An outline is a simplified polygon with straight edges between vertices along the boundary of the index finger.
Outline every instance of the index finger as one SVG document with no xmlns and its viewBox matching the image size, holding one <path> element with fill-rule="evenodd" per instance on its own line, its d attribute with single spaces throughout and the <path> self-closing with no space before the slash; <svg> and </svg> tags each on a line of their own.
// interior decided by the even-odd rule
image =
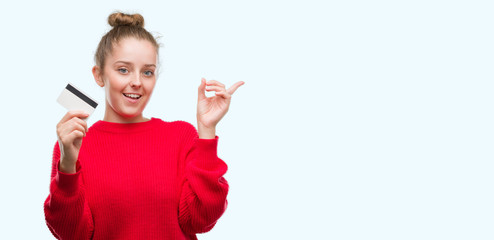
<svg viewBox="0 0 494 240">
<path fill-rule="evenodd" d="M 83 119 L 89 117 L 89 114 L 83 111 L 68 111 L 61 120 L 60 123 L 63 123 L 73 118 L 73 117 L 77 117 L 81 119 Z"/>
<path fill-rule="evenodd" d="M 231 96 L 238 88 L 239 87 L 243 85 L 246 82 L 240 81 L 236 83 L 227 90 L 227 91 Z"/>
</svg>

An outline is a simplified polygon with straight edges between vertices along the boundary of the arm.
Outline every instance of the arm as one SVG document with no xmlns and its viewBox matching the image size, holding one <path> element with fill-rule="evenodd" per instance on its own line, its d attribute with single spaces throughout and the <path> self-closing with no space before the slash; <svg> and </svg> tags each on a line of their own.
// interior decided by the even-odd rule
<svg viewBox="0 0 494 240">
<path fill-rule="evenodd" d="M 226 198 L 229 186 L 223 176 L 227 170 L 227 166 L 217 155 L 217 147 L 218 137 L 215 135 L 216 125 L 227 112 L 231 101 L 231 96 L 244 82 L 238 82 L 228 89 L 226 89 L 224 84 L 214 80 L 207 81 L 202 77 L 198 90 L 197 119 L 199 134 L 191 124 L 186 132 L 185 154 L 182 158 L 185 164 L 181 189 L 182 189 L 179 205 L 179 223 L 184 233 L 192 234 L 206 232 L 212 229 L 216 222 L 226 209 L 227 203 Z M 205 91 L 214 91 L 216 96 L 206 97 Z"/>
<path fill-rule="evenodd" d="M 85 195 L 84 187 L 82 183 L 81 174 L 81 166 L 77 161 L 76 173 L 72 174 L 63 173 L 59 170 L 60 158 L 60 150 L 57 142 L 54 149 L 52 163 L 52 167 L 50 187 L 50 193 L 44 204 L 44 210 L 46 223 L 49 229 L 57 239 L 91 239 L 93 230 L 93 222 L 91 214 Z"/>
<path fill-rule="evenodd" d="M 214 139 L 200 139 L 192 125 L 194 133 L 187 138 L 185 146 L 187 150 L 183 155 L 185 166 L 182 183 L 182 189 L 179 206 L 179 223 L 181 228 L 184 233 L 192 234 L 206 232 L 212 229 L 227 207 L 227 201 L 226 199 L 229 187 L 227 182 L 223 177 L 227 170 L 227 165 L 217 155 L 217 147 L 218 139 L 217 135 Z"/>
</svg>

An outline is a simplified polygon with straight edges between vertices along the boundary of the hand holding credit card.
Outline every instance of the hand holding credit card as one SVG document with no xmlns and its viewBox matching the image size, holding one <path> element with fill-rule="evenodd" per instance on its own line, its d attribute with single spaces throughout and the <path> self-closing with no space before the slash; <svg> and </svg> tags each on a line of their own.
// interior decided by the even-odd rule
<svg viewBox="0 0 494 240">
<path fill-rule="evenodd" d="M 69 83 L 63 90 L 59 97 L 58 96 L 57 102 L 59 103 L 69 111 L 83 111 L 91 115 L 94 111 L 98 104 L 97 102 L 71 84 Z"/>
</svg>

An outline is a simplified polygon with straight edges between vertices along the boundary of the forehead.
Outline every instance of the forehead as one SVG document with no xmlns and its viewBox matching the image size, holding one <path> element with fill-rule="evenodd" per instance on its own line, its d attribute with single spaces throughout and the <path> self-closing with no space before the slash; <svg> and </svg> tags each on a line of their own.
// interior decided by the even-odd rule
<svg viewBox="0 0 494 240">
<path fill-rule="evenodd" d="M 125 61 L 130 62 L 137 65 L 154 64 L 156 65 L 157 57 L 157 49 L 150 41 L 133 38 L 125 38 L 114 44 L 112 51 L 107 60 L 111 61 L 110 64 L 117 61 Z"/>
</svg>

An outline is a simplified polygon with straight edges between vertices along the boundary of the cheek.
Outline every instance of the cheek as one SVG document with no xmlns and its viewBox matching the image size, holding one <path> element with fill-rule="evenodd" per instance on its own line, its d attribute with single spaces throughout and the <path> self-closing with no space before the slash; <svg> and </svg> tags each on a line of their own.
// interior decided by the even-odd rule
<svg viewBox="0 0 494 240">
<path fill-rule="evenodd" d="M 106 80 L 105 87 L 105 91 L 107 99 L 111 102 L 117 100 L 119 96 L 120 98 L 122 87 L 123 87 L 120 80 L 119 79 L 111 78 L 110 76 L 110 78 Z"/>
<path fill-rule="evenodd" d="M 112 86 L 106 85 L 106 99 L 109 105 L 113 107 L 117 105 L 116 104 L 118 100 L 116 97 L 117 92 L 116 94 L 114 91 L 111 87 Z"/>
<path fill-rule="evenodd" d="M 146 83 L 145 87 L 147 92 L 150 93 L 152 92 L 155 86 L 156 82 L 156 80 L 151 80 L 153 81 L 146 82 Z"/>
</svg>

